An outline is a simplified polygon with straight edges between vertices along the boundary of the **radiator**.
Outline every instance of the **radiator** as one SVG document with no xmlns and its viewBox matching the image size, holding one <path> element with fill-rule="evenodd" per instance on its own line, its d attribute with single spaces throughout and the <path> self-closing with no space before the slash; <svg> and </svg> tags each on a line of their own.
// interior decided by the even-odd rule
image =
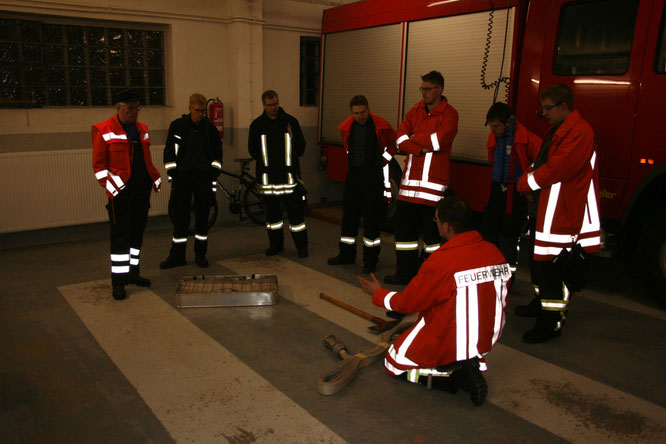
<svg viewBox="0 0 666 444">
<path fill-rule="evenodd" d="M 105 192 L 95 178 L 92 168 L 92 149 L 87 149 L 73 150 L 43 151 L 15 153 L 0 153 L 0 233 L 73 225 L 104 221 L 108 219 L 105 207 L 107 200 Z M 166 183 L 162 161 L 163 146 L 150 147 L 153 163 L 163 176 L 163 184 L 161 193 L 152 193 L 150 215 L 167 214 L 169 187 Z"/>
</svg>

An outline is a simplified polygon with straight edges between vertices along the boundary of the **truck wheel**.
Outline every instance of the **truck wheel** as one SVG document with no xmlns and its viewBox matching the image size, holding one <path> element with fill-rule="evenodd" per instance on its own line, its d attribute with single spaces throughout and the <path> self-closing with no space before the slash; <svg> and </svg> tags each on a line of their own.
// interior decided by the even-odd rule
<svg viewBox="0 0 666 444">
<path fill-rule="evenodd" d="M 659 210 L 650 217 L 641 236 L 639 245 L 642 251 L 643 261 L 643 267 L 649 292 L 662 306 L 666 307 L 666 207 Z"/>
</svg>

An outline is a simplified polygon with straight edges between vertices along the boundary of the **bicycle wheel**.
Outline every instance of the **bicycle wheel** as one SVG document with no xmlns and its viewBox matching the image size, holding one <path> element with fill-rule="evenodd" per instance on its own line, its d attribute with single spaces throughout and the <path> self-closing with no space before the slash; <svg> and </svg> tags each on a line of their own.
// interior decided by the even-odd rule
<svg viewBox="0 0 666 444">
<path fill-rule="evenodd" d="M 241 199 L 242 207 L 245 214 L 254 222 L 259 225 L 265 225 L 266 216 L 265 215 L 265 208 L 260 194 L 256 190 L 256 181 L 252 181 L 244 186 Z"/>
</svg>

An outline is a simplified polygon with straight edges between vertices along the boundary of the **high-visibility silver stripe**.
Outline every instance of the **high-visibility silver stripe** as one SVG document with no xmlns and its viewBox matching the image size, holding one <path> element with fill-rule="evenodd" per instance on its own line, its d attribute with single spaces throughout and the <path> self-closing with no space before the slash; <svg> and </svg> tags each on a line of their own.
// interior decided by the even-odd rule
<svg viewBox="0 0 666 444">
<path fill-rule="evenodd" d="M 542 299 L 541 302 L 542 308 L 547 309 L 549 308 L 554 309 L 558 309 L 563 310 L 567 308 L 568 304 L 568 303 L 564 301 L 550 300 L 546 300 Z"/>
<path fill-rule="evenodd" d="M 406 354 L 414 340 L 418 334 L 425 326 L 425 322 L 424 318 L 421 318 L 418 323 L 414 326 L 412 330 L 401 345 L 395 356 L 392 356 L 396 363 L 403 365 L 417 366 L 418 365 L 406 357 Z"/>
<path fill-rule="evenodd" d="M 177 156 L 179 151 L 179 144 L 175 143 L 174 146 L 175 155 Z"/>
<path fill-rule="evenodd" d="M 433 153 L 429 152 L 425 154 L 425 157 L 423 165 L 422 176 L 422 182 L 424 182 L 428 183 L 429 172 L 431 165 Z"/>
<path fill-rule="evenodd" d="M 594 184 L 594 180 L 591 180 L 587 195 L 587 199 L 584 218 L 583 219 L 583 224 L 581 228 L 580 234 L 598 231 L 600 230 L 600 224 L 599 213 L 597 205 L 596 194 Z"/>
<path fill-rule="evenodd" d="M 140 254 L 140 249 L 130 248 L 130 254 L 135 256 L 139 256 Z"/>
<path fill-rule="evenodd" d="M 468 327 L 468 336 L 467 341 L 468 345 L 467 349 L 468 359 L 476 356 L 479 354 L 478 349 L 479 332 L 478 291 L 478 285 L 468 286 L 468 309 L 467 313 Z"/>
<path fill-rule="evenodd" d="M 550 234 L 554 216 L 558 201 L 561 185 L 561 181 L 552 185 L 550 189 L 546 210 L 544 218 L 543 233 L 546 234 Z"/>
<path fill-rule="evenodd" d="M 443 191 L 446 189 L 446 185 L 428 181 L 429 180 L 419 180 L 405 179 L 400 183 L 404 186 L 408 186 L 425 188 L 430 189 L 437 191 Z"/>
<path fill-rule="evenodd" d="M 441 245 L 442 244 L 436 243 L 438 244 L 426 245 L 424 247 L 425 252 L 430 253 L 431 253 L 437 250 Z"/>
<path fill-rule="evenodd" d="M 185 243 L 187 242 L 187 238 L 177 238 L 173 237 L 172 240 L 173 243 Z"/>
<path fill-rule="evenodd" d="M 396 250 L 417 250 L 418 248 L 418 242 L 395 242 L 395 246 Z"/>
<path fill-rule="evenodd" d="M 204 235 L 195 234 L 195 239 L 198 240 L 203 241 L 207 241 L 207 237 L 208 236 Z"/>
<path fill-rule="evenodd" d="M 126 262 L 130 260 L 130 254 L 111 254 L 110 257 L 112 262 Z"/>
<path fill-rule="evenodd" d="M 540 231 L 536 231 L 535 235 L 535 239 L 540 241 L 557 243 L 561 243 L 569 246 L 573 243 L 576 238 L 577 237 L 573 235 L 559 234 L 545 233 Z"/>
<path fill-rule="evenodd" d="M 171 169 L 178 167 L 176 162 L 170 162 L 165 164 L 165 168 L 168 172 Z"/>
<path fill-rule="evenodd" d="M 467 289 L 470 287 L 459 287 L 458 286 L 456 296 L 456 361 L 467 360 Z"/>
<path fill-rule="evenodd" d="M 180 136 L 176 134 L 174 134 L 174 137 L 178 139 L 182 139 L 181 136 Z"/>
<path fill-rule="evenodd" d="M 258 190 L 259 193 L 265 195 L 280 195 L 293 194 L 293 190 Z"/>
<path fill-rule="evenodd" d="M 378 246 L 381 244 L 381 239 L 379 238 L 372 240 L 365 237 L 363 237 L 363 241 L 365 246 L 369 247 L 373 247 Z"/>
<path fill-rule="evenodd" d="M 392 308 L 390 304 L 390 302 L 392 298 L 398 292 L 392 291 L 386 294 L 383 301 L 385 308 L 389 310 L 392 310 Z"/>
<path fill-rule="evenodd" d="M 147 140 L 151 137 L 149 137 L 149 133 L 145 133 L 143 137 L 143 140 Z"/>
<path fill-rule="evenodd" d="M 279 221 L 281 222 L 273 223 L 275 224 L 266 223 L 266 228 L 272 230 L 282 229 L 283 227 L 283 221 Z"/>
<path fill-rule="evenodd" d="M 391 364 L 388 360 L 389 359 L 385 358 L 384 361 L 385 368 L 392 374 L 398 376 L 406 372 L 405 371 L 405 370 L 398 369 Z M 393 355 L 395 352 L 392 344 L 389 349 L 389 355 Z"/>
<path fill-rule="evenodd" d="M 261 145 L 262 155 L 264 166 L 268 166 L 267 140 L 266 135 L 267 134 L 262 134 L 261 137 Z"/>
<path fill-rule="evenodd" d="M 593 154 L 590 160 L 591 168 L 594 169 L 596 160 L 596 151 L 593 151 Z"/>
<path fill-rule="evenodd" d="M 546 247 L 535 245 L 534 250 L 534 255 L 545 256 L 551 255 L 556 256 L 561 252 L 563 248 L 561 247 Z"/>
<path fill-rule="evenodd" d="M 494 345 L 499 338 L 505 322 L 505 319 L 503 315 L 503 309 L 504 311 L 507 289 L 505 280 L 495 279 L 493 282 L 496 297 L 495 300 L 495 317 L 493 327 L 493 335 L 491 345 Z"/>
<path fill-rule="evenodd" d="M 433 132 L 430 137 L 434 153 L 435 152 L 440 151 L 440 147 L 438 138 L 437 137 L 437 132 Z"/>
<path fill-rule="evenodd" d="M 289 225 L 289 228 L 291 232 L 298 232 L 302 231 L 306 229 L 306 225 L 304 221 L 303 223 L 302 223 L 298 225 Z"/>
<path fill-rule="evenodd" d="M 392 193 L 389 191 L 385 190 L 384 193 L 384 197 L 391 198 L 392 198 Z"/>
<path fill-rule="evenodd" d="M 130 265 L 138 265 L 139 263 L 139 259 L 137 258 L 131 258 L 130 261 Z"/>
<path fill-rule="evenodd" d="M 292 173 L 288 173 L 288 184 L 292 184 L 296 185 L 295 184 Z"/>
<path fill-rule="evenodd" d="M 285 165 L 288 166 L 292 166 L 292 152 L 291 137 L 289 133 L 285 133 Z"/>
<path fill-rule="evenodd" d="M 340 241 L 342 243 L 348 244 L 351 245 L 355 245 L 356 241 L 356 239 L 352 237 L 347 237 L 341 236 Z"/>
<path fill-rule="evenodd" d="M 600 236 L 594 236 L 596 237 L 584 238 L 578 239 L 578 244 L 579 244 L 583 247 L 587 247 L 600 245 L 601 244 L 601 240 Z"/>
<path fill-rule="evenodd" d="M 407 197 L 421 198 L 422 199 L 437 202 L 443 197 L 443 194 L 437 195 L 430 193 L 420 191 L 406 190 L 401 189 L 399 192 L 399 195 Z"/>
<path fill-rule="evenodd" d="M 95 174 L 96 179 L 99 180 L 104 178 L 107 177 L 108 173 L 108 170 L 104 169 L 105 170 L 101 170 L 96 173 Z"/>
<path fill-rule="evenodd" d="M 262 183 L 264 186 L 268 185 L 268 178 L 267 173 L 263 173 L 262 176 Z"/>
<path fill-rule="evenodd" d="M 111 268 L 111 272 L 115 274 L 129 273 L 130 269 L 130 266 L 128 265 L 124 265 L 122 266 L 112 266 Z"/>
<path fill-rule="evenodd" d="M 404 141 L 409 140 L 409 136 L 405 134 L 405 135 L 400 136 L 396 141 L 396 144 L 399 145 L 404 142 Z"/>
<path fill-rule="evenodd" d="M 382 156 L 382 157 L 388 161 L 390 161 L 391 160 L 393 156 L 387 151 L 385 150 Z"/>
<path fill-rule="evenodd" d="M 537 183 L 533 176 L 534 173 L 533 172 L 529 172 L 527 176 L 527 181 L 530 188 L 534 191 L 538 190 L 541 188 Z"/>
<path fill-rule="evenodd" d="M 107 180 L 106 185 L 106 189 L 112 196 L 116 196 L 118 193 L 118 192 L 111 182 Z"/>
<path fill-rule="evenodd" d="M 159 187 L 161 183 L 161 177 L 160 177 L 156 179 L 154 183 L 155 187 Z"/>
<path fill-rule="evenodd" d="M 405 171 L 404 178 L 401 182 L 401 184 L 410 177 L 412 164 L 413 157 L 410 153 L 407 157 L 407 162 Z"/>
<path fill-rule="evenodd" d="M 108 142 L 108 141 L 113 140 L 127 140 L 127 136 L 124 134 L 115 134 L 114 132 L 110 132 L 102 135 L 103 139 Z"/>
<path fill-rule="evenodd" d="M 114 182 L 117 188 L 121 190 L 123 189 L 125 185 L 121 178 L 118 176 L 110 172 L 109 175 Z"/>
<path fill-rule="evenodd" d="M 219 161 L 215 160 L 211 162 L 211 166 L 216 168 L 221 169 L 221 163 Z"/>
</svg>

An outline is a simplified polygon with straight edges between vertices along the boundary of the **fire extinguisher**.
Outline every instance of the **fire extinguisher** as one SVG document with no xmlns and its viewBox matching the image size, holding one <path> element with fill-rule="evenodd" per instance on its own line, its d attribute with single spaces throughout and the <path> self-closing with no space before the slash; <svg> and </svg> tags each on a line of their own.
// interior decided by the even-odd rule
<svg viewBox="0 0 666 444">
<path fill-rule="evenodd" d="M 217 97 L 209 99 L 207 103 L 209 120 L 216 126 L 219 132 L 220 138 L 223 138 L 224 134 L 224 111 L 223 104 Z"/>
</svg>

